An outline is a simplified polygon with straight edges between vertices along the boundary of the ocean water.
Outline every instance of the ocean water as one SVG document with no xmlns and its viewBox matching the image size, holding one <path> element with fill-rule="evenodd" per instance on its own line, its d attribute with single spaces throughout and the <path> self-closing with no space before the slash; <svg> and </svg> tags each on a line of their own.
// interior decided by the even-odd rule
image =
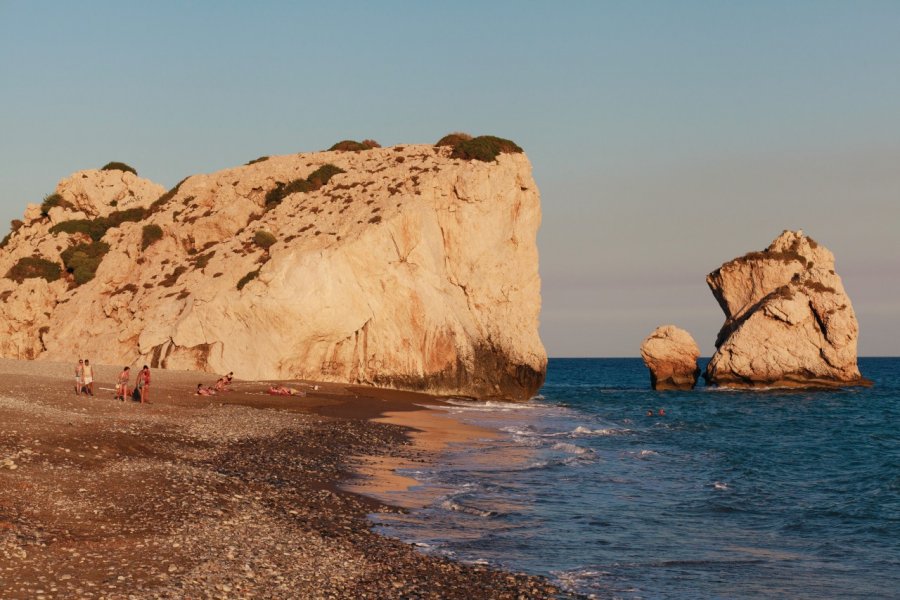
<svg viewBox="0 0 900 600">
<path fill-rule="evenodd" d="M 457 419 L 502 430 L 498 439 L 448 450 L 437 463 L 406 472 L 420 481 L 425 505 L 406 514 L 374 516 L 380 532 L 417 544 L 423 551 L 545 575 L 569 590 L 601 598 L 900 598 L 900 358 L 863 358 L 859 368 L 876 386 L 832 391 L 721 391 L 704 387 L 688 392 L 652 392 L 646 370 L 639 359 L 551 359 L 541 396 L 522 406 L 460 401 L 450 409 Z M 663 407 L 666 416 L 644 416 Z"/>
</svg>

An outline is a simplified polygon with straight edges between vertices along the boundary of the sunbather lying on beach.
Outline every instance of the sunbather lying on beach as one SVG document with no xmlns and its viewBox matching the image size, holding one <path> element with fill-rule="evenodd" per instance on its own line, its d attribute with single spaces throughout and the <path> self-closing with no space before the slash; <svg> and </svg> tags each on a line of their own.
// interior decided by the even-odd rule
<svg viewBox="0 0 900 600">
<path fill-rule="evenodd" d="M 282 386 L 271 385 L 268 391 L 269 395 L 296 396 L 303 396 L 305 395 L 302 391 Z"/>
<path fill-rule="evenodd" d="M 210 396 L 216 394 L 216 390 L 208 386 L 204 386 L 200 383 L 198 383 L 197 388 L 196 395 L 205 396 Z"/>
</svg>

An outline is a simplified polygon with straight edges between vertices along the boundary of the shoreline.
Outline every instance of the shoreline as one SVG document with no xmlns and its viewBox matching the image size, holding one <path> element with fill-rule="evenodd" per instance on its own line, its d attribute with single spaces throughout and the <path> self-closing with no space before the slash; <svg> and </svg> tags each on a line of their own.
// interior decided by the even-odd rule
<svg viewBox="0 0 900 600">
<path fill-rule="evenodd" d="M 0 579 L 9 598 L 343 597 L 548 598 L 565 594 L 542 578 L 457 562 L 416 551 L 411 545 L 372 532 L 371 513 L 400 511 L 404 508 L 345 489 L 359 482 L 352 469 L 355 456 L 421 460 L 429 449 L 415 443 L 428 435 L 423 420 L 438 418 L 418 404 L 441 405 L 440 399 L 420 394 L 324 383 L 305 397 L 267 396 L 264 382 L 235 382 L 232 392 L 210 397 L 192 395 L 197 382 L 216 379 L 207 373 L 154 370 L 149 406 L 113 400 L 112 383 L 119 367 L 96 366 L 95 397 L 75 396 L 70 377 L 75 365 L 0 359 L 0 558 Z"/>
</svg>

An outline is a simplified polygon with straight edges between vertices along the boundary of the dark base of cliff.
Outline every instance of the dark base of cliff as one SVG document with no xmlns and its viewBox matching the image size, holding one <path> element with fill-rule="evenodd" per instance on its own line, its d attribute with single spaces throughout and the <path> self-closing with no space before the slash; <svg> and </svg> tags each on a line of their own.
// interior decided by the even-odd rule
<svg viewBox="0 0 900 600">
<path fill-rule="evenodd" d="M 708 386 L 732 389 L 769 389 L 776 388 L 806 390 L 813 390 L 817 389 L 830 390 L 841 388 L 858 387 L 871 387 L 874 382 L 863 377 L 851 380 L 843 380 L 790 376 L 769 380 L 758 380 L 732 375 L 719 375 L 714 377 L 704 372 L 704 380 Z"/>
<path fill-rule="evenodd" d="M 512 360 L 504 353 L 487 346 L 476 347 L 472 368 L 460 361 L 453 367 L 438 373 L 419 378 L 411 377 L 376 377 L 374 382 L 376 386 L 431 394 L 441 396 L 448 396 L 472 398 L 481 400 L 526 401 L 533 397 L 544 383 L 546 376 L 546 362 L 540 371 Z"/>
<path fill-rule="evenodd" d="M 699 366 L 694 372 L 685 374 L 674 374 L 660 379 L 651 369 L 650 373 L 651 383 L 651 388 L 658 391 L 688 391 L 694 389 L 700 376 Z"/>
</svg>

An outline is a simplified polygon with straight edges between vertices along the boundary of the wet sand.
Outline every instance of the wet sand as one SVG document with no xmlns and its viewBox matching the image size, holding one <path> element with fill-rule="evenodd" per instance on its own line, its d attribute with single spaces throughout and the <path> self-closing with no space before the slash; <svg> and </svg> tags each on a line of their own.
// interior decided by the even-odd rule
<svg viewBox="0 0 900 600">
<path fill-rule="evenodd" d="M 409 443 L 401 452 L 386 454 L 368 454 L 354 457 L 352 461 L 354 476 L 341 486 L 345 489 L 372 497 L 387 504 L 412 509 L 430 504 L 434 500 L 427 489 L 422 489 L 416 479 L 397 473 L 403 470 L 414 470 L 424 462 L 441 459 L 441 454 L 452 444 L 478 445 L 495 438 L 497 431 L 462 423 L 441 410 L 433 399 L 418 400 L 412 410 L 390 411 L 372 420 L 373 422 L 399 426 L 406 430 Z"/>
<path fill-rule="evenodd" d="M 356 457 L 401 461 L 430 460 L 430 452 L 451 441 L 469 440 L 485 432 L 451 427 L 419 406 L 441 403 L 428 396 L 330 384 L 299 386 L 310 393 L 305 398 L 266 396 L 264 382 L 236 382 L 231 392 L 211 397 L 193 396 L 197 382 L 212 383 L 213 376 L 193 373 L 154 370 L 149 406 L 113 400 L 112 384 L 119 367 L 96 367 L 95 397 L 75 396 L 71 365 L 0 359 L 0 587 L 3 598 L 552 598 L 560 592 L 540 579 L 420 554 L 410 546 L 372 533 L 366 514 L 402 509 L 340 488 L 342 481 L 358 487 L 367 480 L 351 473 Z M 391 469 L 373 470 L 369 485 L 398 488 L 403 482 L 379 483 Z M 418 422 L 414 433 L 406 426 Z"/>
</svg>

